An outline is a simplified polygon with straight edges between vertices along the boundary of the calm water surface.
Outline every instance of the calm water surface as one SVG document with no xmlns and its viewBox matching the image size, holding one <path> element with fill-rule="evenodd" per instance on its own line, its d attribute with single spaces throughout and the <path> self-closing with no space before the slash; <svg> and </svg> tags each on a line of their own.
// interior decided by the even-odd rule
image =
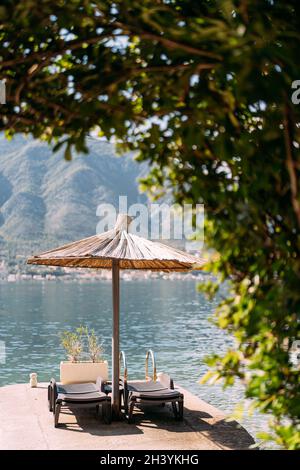
<svg viewBox="0 0 300 470">
<path fill-rule="evenodd" d="M 207 354 L 225 351 L 232 343 L 231 338 L 212 324 L 209 319 L 218 300 L 210 301 L 197 292 L 195 280 L 149 280 L 121 281 L 121 324 L 120 328 L 121 348 L 126 352 L 130 379 L 143 378 L 146 348 L 152 348 L 156 354 L 158 370 L 168 372 L 181 384 L 203 399 L 227 412 L 232 412 L 235 406 L 243 400 L 243 390 L 240 384 L 224 391 L 219 385 L 210 386 L 198 385 L 199 378 L 208 370 L 203 360 Z M 103 340 L 106 358 L 110 362 L 112 317 L 111 308 L 111 283 L 107 281 L 88 283 L 70 282 L 0 283 L 0 340 L 4 341 L 6 346 L 6 364 L 0 364 L 0 385 L 28 382 L 30 372 L 37 371 L 39 381 L 47 381 L 53 376 L 59 379 L 59 361 L 65 358 L 58 336 L 59 332 L 82 324 L 95 329 L 97 333 Z M 255 414 L 252 418 L 245 418 L 242 424 L 254 435 L 265 426 L 266 418 Z"/>
</svg>

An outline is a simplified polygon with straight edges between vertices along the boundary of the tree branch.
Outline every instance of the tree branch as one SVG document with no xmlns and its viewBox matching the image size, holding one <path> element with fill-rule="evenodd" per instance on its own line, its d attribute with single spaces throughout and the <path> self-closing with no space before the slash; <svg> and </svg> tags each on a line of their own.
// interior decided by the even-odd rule
<svg viewBox="0 0 300 470">
<path fill-rule="evenodd" d="M 123 30 L 125 35 L 132 36 L 138 36 L 141 38 L 159 42 L 164 45 L 168 48 L 174 50 L 182 50 L 190 54 L 209 58 L 220 61 L 222 61 L 222 57 L 220 55 L 200 49 L 194 47 L 171 39 L 169 39 L 164 36 L 146 31 L 134 30 L 130 30 L 131 26 L 122 23 L 118 21 L 114 22 L 115 27 L 117 27 Z"/>
<path fill-rule="evenodd" d="M 68 50 L 75 50 L 80 48 L 84 44 L 94 44 L 98 42 L 103 39 L 109 38 L 116 35 L 109 34 L 105 34 L 94 37 L 76 40 L 66 42 L 62 40 L 61 42 L 62 47 L 55 50 L 51 50 L 41 51 L 34 52 L 27 56 L 3 61 L 0 64 L 0 69 L 26 63 L 31 62 L 35 60 L 40 60 L 44 61 L 49 59 Z"/>
<path fill-rule="evenodd" d="M 285 99 L 284 114 L 284 134 L 286 153 L 286 164 L 289 175 L 290 182 L 291 196 L 291 200 L 292 204 L 297 220 L 299 226 L 300 228 L 300 204 L 298 196 L 298 181 L 294 163 L 293 158 L 293 123 L 290 110 L 287 99 Z"/>
</svg>

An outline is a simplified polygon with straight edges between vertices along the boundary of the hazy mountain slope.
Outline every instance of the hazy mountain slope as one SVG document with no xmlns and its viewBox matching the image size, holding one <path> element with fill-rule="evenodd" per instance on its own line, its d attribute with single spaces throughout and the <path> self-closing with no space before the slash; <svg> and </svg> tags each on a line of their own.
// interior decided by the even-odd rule
<svg viewBox="0 0 300 470">
<path fill-rule="evenodd" d="M 113 145 L 90 138 L 89 143 L 90 155 L 75 155 L 71 163 L 64 160 L 62 150 L 54 155 L 49 147 L 44 143 L 20 136 L 16 136 L 12 141 L 8 141 L 0 135 L 0 236 L 7 240 L 38 240 L 44 238 L 63 240 L 72 240 L 94 234 L 99 219 L 96 215 L 97 206 L 101 203 L 112 203 L 117 207 L 119 195 L 127 195 L 129 204 L 146 201 L 145 195 L 139 195 L 137 179 L 144 169 L 134 161 L 130 155 L 116 158 Z"/>
</svg>

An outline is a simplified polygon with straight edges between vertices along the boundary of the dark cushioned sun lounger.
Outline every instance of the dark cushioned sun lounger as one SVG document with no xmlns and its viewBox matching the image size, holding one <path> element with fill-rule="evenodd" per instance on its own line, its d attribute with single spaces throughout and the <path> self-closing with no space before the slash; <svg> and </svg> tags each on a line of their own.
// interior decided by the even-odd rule
<svg viewBox="0 0 300 470">
<path fill-rule="evenodd" d="M 151 382 L 140 382 L 137 384 L 128 382 L 128 389 L 129 395 L 133 395 L 139 398 L 145 398 L 155 400 L 163 398 L 171 398 L 177 397 L 181 394 L 178 391 L 167 388 L 163 388 L 161 387 L 157 388 L 157 385 L 160 385 L 160 382 L 155 382 L 149 381 Z"/>
<path fill-rule="evenodd" d="M 183 420 L 183 406 L 184 396 L 179 391 L 174 389 L 172 380 L 170 380 L 169 387 L 164 387 L 160 380 L 155 381 L 149 380 L 151 381 L 129 382 L 125 385 L 126 392 L 126 406 L 128 422 L 132 421 L 133 410 L 135 406 L 144 405 L 155 405 L 168 403 L 172 404 L 173 411 L 176 419 Z"/>
<path fill-rule="evenodd" d="M 52 379 L 48 387 L 48 400 L 49 410 L 53 412 L 54 416 L 54 423 L 56 428 L 58 426 L 59 416 L 62 407 L 67 407 L 71 409 L 78 408 L 95 407 L 98 416 L 100 405 L 102 412 L 102 418 L 107 425 L 111 422 L 111 399 L 103 390 L 103 386 L 104 382 L 99 377 L 96 384 L 92 383 L 72 384 L 65 385 L 57 384 L 54 378 Z"/>
<path fill-rule="evenodd" d="M 149 350 L 146 357 L 146 375 L 147 379 L 142 381 L 127 381 L 127 369 L 125 355 L 122 351 L 120 357 L 123 358 L 124 367 L 123 390 L 123 397 L 125 410 L 128 422 L 132 421 L 133 410 L 135 406 L 146 405 L 164 405 L 167 403 L 171 403 L 175 418 L 181 420 L 183 419 L 183 413 L 184 395 L 179 391 L 174 389 L 174 384 L 172 379 L 166 374 L 156 374 L 156 369 L 155 360 L 153 352 Z M 148 359 L 150 355 L 152 357 L 153 369 L 153 378 L 149 380 L 148 373 Z"/>
</svg>

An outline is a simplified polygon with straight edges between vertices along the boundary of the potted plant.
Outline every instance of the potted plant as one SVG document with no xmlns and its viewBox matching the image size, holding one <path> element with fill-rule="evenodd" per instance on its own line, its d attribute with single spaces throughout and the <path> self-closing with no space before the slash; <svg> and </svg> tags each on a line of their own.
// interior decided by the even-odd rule
<svg viewBox="0 0 300 470">
<path fill-rule="evenodd" d="M 68 361 L 61 361 L 60 366 L 60 380 L 62 384 L 90 382 L 95 382 L 100 375 L 104 380 L 108 380 L 108 362 L 102 359 L 103 348 L 101 343 L 96 335 L 94 329 L 90 330 L 86 327 L 79 326 L 81 327 L 76 328 L 75 332 L 65 331 L 60 334 L 61 344 L 65 350 L 67 355 Z"/>
</svg>

